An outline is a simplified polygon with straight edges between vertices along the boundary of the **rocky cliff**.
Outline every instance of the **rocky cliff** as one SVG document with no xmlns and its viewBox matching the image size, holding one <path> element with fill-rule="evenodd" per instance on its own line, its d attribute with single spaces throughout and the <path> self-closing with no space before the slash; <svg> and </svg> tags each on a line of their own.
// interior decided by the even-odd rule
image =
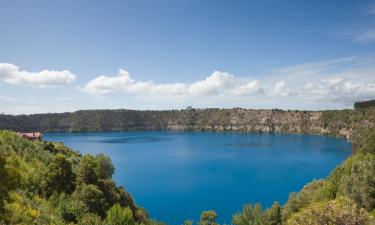
<svg viewBox="0 0 375 225">
<path fill-rule="evenodd" d="M 217 131 L 258 132 L 301 133 L 338 136 L 352 139 L 353 131 L 359 128 L 369 128 L 375 126 L 375 108 L 370 108 L 365 111 L 353 110 L 311 111 L 285 111 L 276 109 L 272 110 L 257 110 L 237 108 L 231 109 L 197 109 L 189 108 L 185 110 L 148 111 L 132 110 L 86 110 L 69 113 L 40 114 L 24 115 L 0 115 L 0 129 L 4 129 L 20 131 L 64 132 L 101 131 L 119 131 L 142 130 L 194 130 Z"/>
</svg>

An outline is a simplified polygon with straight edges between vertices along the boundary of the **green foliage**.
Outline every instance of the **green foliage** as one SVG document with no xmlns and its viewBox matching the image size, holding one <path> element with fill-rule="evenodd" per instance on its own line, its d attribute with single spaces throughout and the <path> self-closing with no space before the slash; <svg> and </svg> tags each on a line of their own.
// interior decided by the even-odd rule
<svg viewBox="0 0 375 225">
<path fill-rule="evenodd" d="M 61 143 L 55 143 L 36 141 L 31 141 L 18 137 L 15 133 L 7 131 L 0 131 L 0 213 L 0 224 L 57 224 L 61 225 L 70 224 L 90 224 L 103 225 L 107 210 L 116 204 L 128 211 L 130 210 L 134 224 L 159 224 L 158 222 L 149 220 L 145 210 L 136 206 L 132 198 L 123 187 L 118 187 L 111 177 L 114 171 L 112 163 L 108 157 L 103 155 L 94 156 L 88 155 L 83 157 L 78 153 L 68 148 Z"/>
<path fill-rule="evenodd" d="M 243 207 L 243 208 L 242 212 L 237 212 L 239 213 L 234 214 L 232 221 L 233 225 L 265 225 L 267 224 L 267 220 L 266 216 L 263 211 L 262 207 L 258 204 L 253 205 L 249 204 L 248 204 Z"/>
<path fill-rule="evenodd" d="M 334 198 L 333 188 L 331 182 L 324 180 L 315 180 L 310 183 L 304 186 L 302 190 L 298 193 L 291 193 L 287 202 L 284 206 L 282 212 L 282 217 L 284 221 L 288 218 L 291 214 L 296 212 L 307 205 L 316 202 L 330 200 Z"/>
<path fill-rule="evenodd" d="M 358 151 L 366 152 L 375 153 L 375 128 L 373 128 L 368 130 L 362 135 L 361 140 L 358 144 L 357 142 L 357 147 Z"/>
<path fill-rule="evenodd" d="M 213 210 L 209 210 L 207 211 L 203 211 L 200 218 L 199 225 L 218 225 L 217 220 L 217 213 Z"/>
<path fill-rule="evenodd" d="M 80 220 L 78 224 L 81 225 L 103 225 L 103 221 L 102 220 L 98 215 L 90 213 L 85 213 L 87 214 L 84 214 L 82 218 Z"/>
<path fill-rule="evenodd" d="M 129 208 L 128 207 L 124 208 L 119 205 L 120 204 L 116 204 L 110 208 L 107 212 L 107 217 L 105 218 L 104 223 L 106 225 L 133 225 L 135 222 L 133 218 L 132 210 Z"/>
<path fill-rule="evenodd" d="M 62 225 L 66 224 L 61 217 L 58 216 L 56 210 L 47 200 L 36 195 L 34 196 L 28 196 L 24 193 L 11 192 L 10 202 L 5 207 L 6 211 L 5 213 L 6 217 L 4 222 L 7 224 L 26 224 L 30 225 L 49 224 L 57 224 Z"/>
<path fill-rule="evenodd" d="M 328 179 L 333 181 L 337 191 L 336 195 L 340 196 L 344 196 L 348 197 L 352 199 L 361 207 L 365 208 L 370 211 L 375 209 L 375 155 L 370 153 L 360 152 L 351 157 L 343 163 L 343 165 L 337 168 Z"/>
<path fill-rule="evenodd" d="M 88 208 L 90 213 L 95 213 L 101 216 L 101 217 L 105 217 L 105 198 L 103 192 L 95 185 L 91 184 L 85 185 L 87 184 L 83 184 L 79 186 L 78 186 L 73 194 L 75 198 L 76 198 L 83 202 Z"/>
<path fill-rule="evenodd" d="M 19 183 L 20 181 L 20 175 L 18 170 L 11 166 L 7 165 L 5 158 L 0 155 L 0 212 L 3 211 L 4 203 L 4 201 L 8 199 L 9 192 L 15 189 Z"/>
<path fill-rule="evenodd" d="M 88 208 L 85 203 L 81 201 L 68 195 L 62 194 L 59 197 L 59 201 L 57 206 L 57 210 L 59 214 L 65 221 L 70 222 L 76 222 L 81 218 L 87 213 L 89 209 Z"/>
<path fill-rule="evenodd" d="M 265 215 L 267 219 L 268 225 L 281 225 L 282 223 L 281 206 L 279 203 L 280 202 L 275 202 L 272 206 L 271 208 L 266 211 Z"/>
<path fill-rule="evenodd" d="M 111 160 L 108 156 L 105 156 L 104 154 L 100 154 L 95 157 L 96 166 L 95 170 L 98 178 L 101 179 L 111 179 L 114 172 L 114 167 Z"/>
<path fill-rule="evenodd" d="M 81 161 L 78 172 L 78 182 L 84 184 L 96 184 L 98 179 L 98 177 L 95 171 L 96 169 L 96 163 L 94 157 L 90 155 L 84 155 Z"/>
<path fill-rule="evenodd" d="M 286 224 L 289 225 L 307 225 L 305 224 L 314 225 L 328 224 L 331 225 L 371 225 L 375 224 L 374 218 L 367 212 L 363 209 L 358 208 L 354 201 L 353 201 L 348 198 L 341 197 L 327 202 L 320 202 L 314 203 L 301 210 L 301 211 L 293 215 L 287 220 Z"/>
<path fill-rule="evenodd" d="M 42 184 L 45 195 L 49 196 L 55 192 L 59 193 L 64 192 L 69 193 L 69 194 L 73 192 L 75 188 L 75 175 L 72 170 L 71 162 L 67 160 L 65 156 L 61 154 L 57 154 L 53 159 L 51 163 L 48 165 L 47 170 L 44 176 L 44 180 Z"/>
</svg>

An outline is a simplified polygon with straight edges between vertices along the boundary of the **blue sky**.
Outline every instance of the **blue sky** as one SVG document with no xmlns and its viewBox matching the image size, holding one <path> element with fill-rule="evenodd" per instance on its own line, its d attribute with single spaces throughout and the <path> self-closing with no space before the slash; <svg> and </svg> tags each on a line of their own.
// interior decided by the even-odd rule
<svg viewBox="0 0 375 225">
<path fill-rule="evenodd" d="M 123 1 L 38 1 L 0 0 L 0 112 L 16 114 L 43 112 L 59 112 L 99 108 L 163 109 L 194 107 L 226 107 L 305 109 L 351 108 L 353 101 L 375 98 L 375 1 L 243 1 L 153 0 Z"/>
</svg>

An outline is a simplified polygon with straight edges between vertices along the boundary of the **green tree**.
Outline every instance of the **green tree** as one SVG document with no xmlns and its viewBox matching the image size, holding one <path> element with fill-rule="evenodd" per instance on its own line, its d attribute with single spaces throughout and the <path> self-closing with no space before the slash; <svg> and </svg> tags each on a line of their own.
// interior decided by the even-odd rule
<svg viewBox="0 0 375 225">
<path fill-rule="evenodd" d="M 217 220 L 217 213 L 213 210 L 209 210 L 207 211 L 203 211 L 200 218 L 199 225 L 218 225 Z"/>
<path fill-rule="evenodd" d="M 360 151 L 366 152 L 375 153 L 375 128 L 371 128 L 373 129 L 368 130 L 362 138 Z"/>
<path fill-rule="evenodd" d="M 89 155 L 84 155 L 82 158 L 78 171 L 78 181 L 79 183 L 88 184 L 96 184 L 98 179 L 97 175 L 95 171 L 96 169 L 96 163 L 93 156 Z"/>
<path fill-rule="evenodd" d="M 96 169 L 95 170 L 98 178 L 101 179 L 111 179 L 114 172 L 114 167 L 111 160 L 108 156 L 103 155 L 105 154 L 100 154 L 95 157 L 96 167 Z"/>
<path fill-rule="evenodd" d="M 70 222 L 76 222 L 81 218 L 88 212 L 88 209 L 86 205 L 80 200 L 76 198 L 73 198 L 64 194 L 60 196 L 60 201 L 57 207 L 58 211 L 60 215 L 65 221 Z"/>
<path fill-rule="evenodd" d="M 87 185 L 82 185 L 78 186 L 74 194 L 74 198 L 75 197 L 83 202 L 88 208 L 90 213 L 95 213 L 103 217 L 105 216 L 105 199 L 104 195 L 100 189 L 95 185 L 91 184 Z"/>
<path fill-rule="evenodd" d="M 270 209 L 267 210 L 266 214 L 267 222 L 268 220 L 268 225 L 280 225 L 282 224 L 281 211 L 281 207 L 279 203 L 280 202 L 275 202 Z"/>
<path fill-rule="evenodd" d="M 338 181 L 338 195 L 347 196 L 354 200 L 359 206 L 365 208 L 370 211 L 375 208 L 375 155 L 367 153 L 358 153 L 345 162 L 341 171 L 341 175 Z"/>
<path fill-rule="evenodd" d="M 242 212 L 237 213 L 233 215 L 232 223 L 235 225 L 263 225 L 267 224 L 266 222 L 266 218 L 263 212 L 262 208 L 259 204 L 251 205 L 253 204 L 248 204 L 243 207 L 243 208 Z"/>
<path fill-rule="evenodd" d="M 3 211 L 4 207 L 4 201 L 8 199 L 9 196 L 9 192 L 16 189 L 20 182 L 20 173 L 18 170 L 11 166 L 7 165 L 5 158 L 0 154 L 0 213 Z M 1 215 L 0 214 L 0 219 L 1 219 Z"/>
<path fill-rule="evenodd" d="M 132 211 L 130 208 L 126 207 L 125 208 L 120 206 L 119 204 L 116 204 L 110 208 L 107 212 L 107 215 L 104 221 L 104 224 L 107 225 L 134 225 L 135 223 L 133 216 Z"/>
<path fill-rule="evenodd" d="M 106 200 L 106 209 L 110 208 L 110 207 L 116 203 L 120 203 L 120 195 L 118 192 L 116 185 L 114 181 L 110 179 L 105 179 L 103 180 L 98 180 L 98 184 L 97 185 L 99 188 L 103 193 Z M 121 205 L 124 206 L 126 205 Z"/>
<path fill-rule="evenodd" d="M 47 168 L 44 178 L 43 183 L 43 188 L 47 196 L 50 196 L 53 192 L 62 193 L 60 192 L 72 193 L 75 188 L 75 175 L 72 170 L 72 166 L 69 160 L 67 160 L 65 156 L 61 154 L 57 154 Z"/>
</svg>

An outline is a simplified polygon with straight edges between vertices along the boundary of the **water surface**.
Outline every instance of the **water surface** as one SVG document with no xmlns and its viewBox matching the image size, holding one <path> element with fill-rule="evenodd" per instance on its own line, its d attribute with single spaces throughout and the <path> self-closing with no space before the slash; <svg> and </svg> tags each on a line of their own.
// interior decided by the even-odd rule
<svg viewBox="0 0 375 225">
<path fill-rule="evenodd" d="M 68 146 L 83 153 L 104 153 L 110 156 L 116 168 L 114 178 L 119 185 L 123 185 L 131 194 L 138 205 L 146 208 L 150 216 L 173 225 L 181 224 L 185 219 L 191 219 L 198 220 L 201 211 L 211 209 L 217 210 L 219 222 L 230 223 L 232 214 L 240 210 L 245 203 L 260 203 L 265 207 L 271 206 L 274 200 L 283 203 L 287 200 L 289 192 L 299 190 L 308 182 L 314 179 L 324 178 L 341 162 L 351 154 L 351 144 L 342 139 L 321 136 L 301 135 L 225 133 L 205 132 L 171 132 L 157 131 L 155 132 L 112 132 L 90 133 L 63 133 L 45 134 L 44 139 L 52 141 L 62 141 Z"/>
</svg>

